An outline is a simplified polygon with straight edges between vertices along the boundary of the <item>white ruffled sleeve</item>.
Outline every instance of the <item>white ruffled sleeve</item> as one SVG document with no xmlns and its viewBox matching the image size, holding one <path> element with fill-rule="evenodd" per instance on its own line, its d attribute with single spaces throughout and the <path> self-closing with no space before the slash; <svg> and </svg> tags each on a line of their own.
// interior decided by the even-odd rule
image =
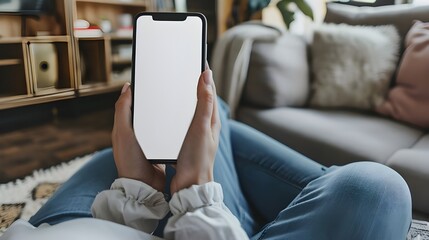
<svg viewBox="0 0 429 240">
<path fill-rule="evenodd" d="M 123 178 L 120 178 L 115 180 L 110 189 L 99 193 L 94 200 L 92 207 L 92 215 L 96 218 L 110 221 L 137 229 L 151 234 L 156 228 L 159 220 L 163 218 L 169 211 L 169 207 L 164 197 L 163 193 L 159 192 L 148 185 L 142 182 L 135 180 Z"/>
<path fill-rule="evenodd" d="M 169 219 L 164 231 L 164 237 L 167 239 L 213 239 L 217 240 L 226 239 L 248 239 L 248 236 L 242 228 L 238 220 L 223 203 L 223 194 L 221 185 L 214 182 L 210 182 L 202 185 L 194 185 L 189 188 L 181 190 L 174 194 L 169 204 L 173 216 Z"/>
</svg>

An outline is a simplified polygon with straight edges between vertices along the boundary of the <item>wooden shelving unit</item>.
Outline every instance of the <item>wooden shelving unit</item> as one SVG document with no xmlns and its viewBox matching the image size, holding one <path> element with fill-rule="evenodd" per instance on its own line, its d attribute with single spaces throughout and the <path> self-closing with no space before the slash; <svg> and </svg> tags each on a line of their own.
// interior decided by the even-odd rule
<svg viewBox="0 0 429 240">
<path fill-rule="evenodd" d="M 131 56 L 132 32 L 121 29 L 124 21 L 143 11 L 155 11 L 155 0 L 55 0 L 54 12 L 36 17 L 26 17 L 0 14 L 0 110 L 90 95 L 106 93 L 119 90 L 125 81 L 131 81 Z M 78 38 L 74 36 L 73 24 L 78 18 L 88 21 L 92 25 L 100 26 L 102 21 L 111 23 L 111 30 L 98 37 Z M 37 62 L 39 53 L 38 48 L 42 49 L 48 47 L 55 54 L 55 63 L 49 63 Z M 47 85 L 40 72 L 46 71 L 56 69 L 55 74 L 46 77 L 56 80 L 51 85 Z"/>
<path fill-rule="evenodd" d="M 156 11 L 156 0 L 54 0 L 55 4 L 54 11 L 34 18 L 0 14 L 0 110 L 43 103 L 77 97 L 118 91 L 126 81 L 131 81 L 132 26 L 133 18 L 137 13 L 144 11 Z M 231 9 L 232 0 L 225 1 L 209 0 L 187 0 L 189 11 L 199 11 L 206 14 L 209 24 L 208 41 L 210 50 L 215 40 L 225 29 L 224 24 Z M 56 54 L 54 84 L 46 86 L 39 73 L 52 67 L 43 63 L 36 63 L 34 56 L 38 45 L 42 48 L 46 43 Z M 96 37 L 75 37 L 74 22 L 79 19 L 84 20 L 91 24 L 105 28 L 105 23 L 109 23 L 109 31 L 105 31 Z"/>
<path fill-rule="evenodd" d="M 67 0 L 55 1 L 53 12 L 36 16 L 19 16 L 0 14 L 0 29 L 2 29 L 0 36 L 0 109 L 4 109 L 36 104 L 73 97 L 75 90 L 73 64 L 73 52 L 71 35 L 69 9 Z M 41 54 L 51 54 L 53 61 L 37 62 L 37 60 L 45 58 Z M 52 83 L 48 86 L 42 86 L 42 82 L 45 81 L 47 74 Z M 45 46 L 49 45 L 50 52 L 37 51 L 41 46 Z M 39 73 L 45 71 L 45 77 Z"/>
<path fill-rule="evenodd" d="M 75 67 L 78 74 L 76 78 L 76 84 L 79 96 L 83 96 L 97 94 L 119 90 L 126 81 L 131 81 L 131 60 L 132 38 L 132 25 L 123 25 L 124 21 L 132 24 L 134 16 L 141 11 L 154 10 L 153 0 L 118 1 L 112 0 L 105 1 L 99 0 L 72 0 L 72 10 L 73 8 L 72 22 L 81 19 L 86 21 L 93 25 L 102 26 L 103 21 L 109 23 L 111 31 L 105 33 L 100 37 L 86 37 L 74 38 L 74 45 L 76 54 L 75 63 Z M 128 30 L 124 33 L 124 28 Z"/>
</svg>

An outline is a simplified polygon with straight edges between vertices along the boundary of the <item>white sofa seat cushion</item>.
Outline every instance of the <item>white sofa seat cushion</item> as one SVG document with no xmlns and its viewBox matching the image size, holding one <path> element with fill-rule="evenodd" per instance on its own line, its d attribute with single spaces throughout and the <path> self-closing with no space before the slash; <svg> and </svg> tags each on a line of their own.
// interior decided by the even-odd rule
<svg viewBox="0 0 429 240">
<path fill-rule="evenodd" d="M 312 159 L 328 166 L 333 165 L 342 165 L 356 161 L 369 160 L 384 163 L 399 149 L 408 148 L 414 144 L 423 134 L 421 130 L 392 120 L 358 112 L 334 110 L 329 111 L 325 110 L 321 110 L 297 108 L 279 108 L 263 110 L 259 109 L 243 107 L 238 112 L 238 119 L 243 122 L 267 134 Z"/>
</svg>

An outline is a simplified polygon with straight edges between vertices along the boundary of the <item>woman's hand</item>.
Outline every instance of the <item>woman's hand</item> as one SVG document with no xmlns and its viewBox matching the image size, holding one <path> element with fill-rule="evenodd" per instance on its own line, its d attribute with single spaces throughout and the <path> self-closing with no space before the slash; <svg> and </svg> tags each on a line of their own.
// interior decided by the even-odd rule
<svg viewBox="0 0 429 240">
<path fill-rule="evenodd" d="M 114 124 L 112 134 L 113 151 L 115 162 L 118 172 L 119 177 L 128 178 L 141 181 L 161 192 L 164 190 L 165 182 L 165 165 L 159 164 L 151 164 L 145 157 L 138 143 L 131 125 L 131 105 L 132 99 L 130 86 L 127 82 L 122 89 L 121 94 L 115 105 L 115 111 Z"/>
<path fill-rule="evenodd" d="M 187 188 L 193 185 L 198 185 L 213 181 L 213 171 L 214 161 L 219 141 L 219 136 L 221 125 L 218 110 L 216 92 L 211 70 L 208 69 L 202 73 L 198 82 L 197 95 L 198 100 L 194 117 L 186 136 L 179 155 L 176 167 L 176 173 L 172 180 L 170 188 L 172 194 L 182 189 Z"/>
</svg>

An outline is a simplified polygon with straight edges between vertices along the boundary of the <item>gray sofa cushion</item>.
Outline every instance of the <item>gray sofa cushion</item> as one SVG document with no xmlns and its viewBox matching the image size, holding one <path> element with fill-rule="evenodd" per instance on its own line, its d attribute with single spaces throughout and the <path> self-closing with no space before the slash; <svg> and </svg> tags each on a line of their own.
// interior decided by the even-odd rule
<svg viewBox="0 0 429 240">
<path fill-rule="evenodd" d="M 387 119 L 365 114 L 359 112 L 316 110 L 312 109 L 286 108 L 280 108 L 264 110 L 252 108 L 242 107 L 238 112 L 238 119 L 254 127 L 307 156 L 325 165 L 341 165 L 356 161 L 369 160 L 383 163 L 399 149 L 411 147 L 423 133 L 421 130 Z"/>
<path fill-rule="evenodd" d="M 413 20 L 429 21 L 429 6 L 419 6 L 410 4 L 408 5 L 397 5 L 377 7 L 376 8 L 370 7 L 362 7 L 350 6 L 342 4 L 331 3 L 327 5 L 327 12 L 325 18 L 325 22 L 334 23 L 344 23 L 352 25 L 386 25 L 393 24 L 397 29 L 402 38 L 402 40 L 413 24 Z"/>
<path fill-rule="evenodd" d="M 399 150 L 385 163 L 403 176 L 410 188 L 412 194 L 413 204 L 413 208 L 423 212 L 429 213 L 429 193 L 428 189 L 429 177 L 429 134 L 427 134 L 419 140 L 413 147 L 406 149 Z"/>
<path fill-rule="evenodd" d="M 295 35 L 288 33 L 283 33 L 283 35 L 274 42 L 255 41 L 252 50 L 250 59 L 246 84 L 243 91 L 242 101 L 246 104 L 250 104 L 254 106 L 265 107 L 303 106 L 307 99 L 309 88 L 309 68 L 307 58 L 307 47 L 305 41 L 301 38 Z"/>
</svg>

